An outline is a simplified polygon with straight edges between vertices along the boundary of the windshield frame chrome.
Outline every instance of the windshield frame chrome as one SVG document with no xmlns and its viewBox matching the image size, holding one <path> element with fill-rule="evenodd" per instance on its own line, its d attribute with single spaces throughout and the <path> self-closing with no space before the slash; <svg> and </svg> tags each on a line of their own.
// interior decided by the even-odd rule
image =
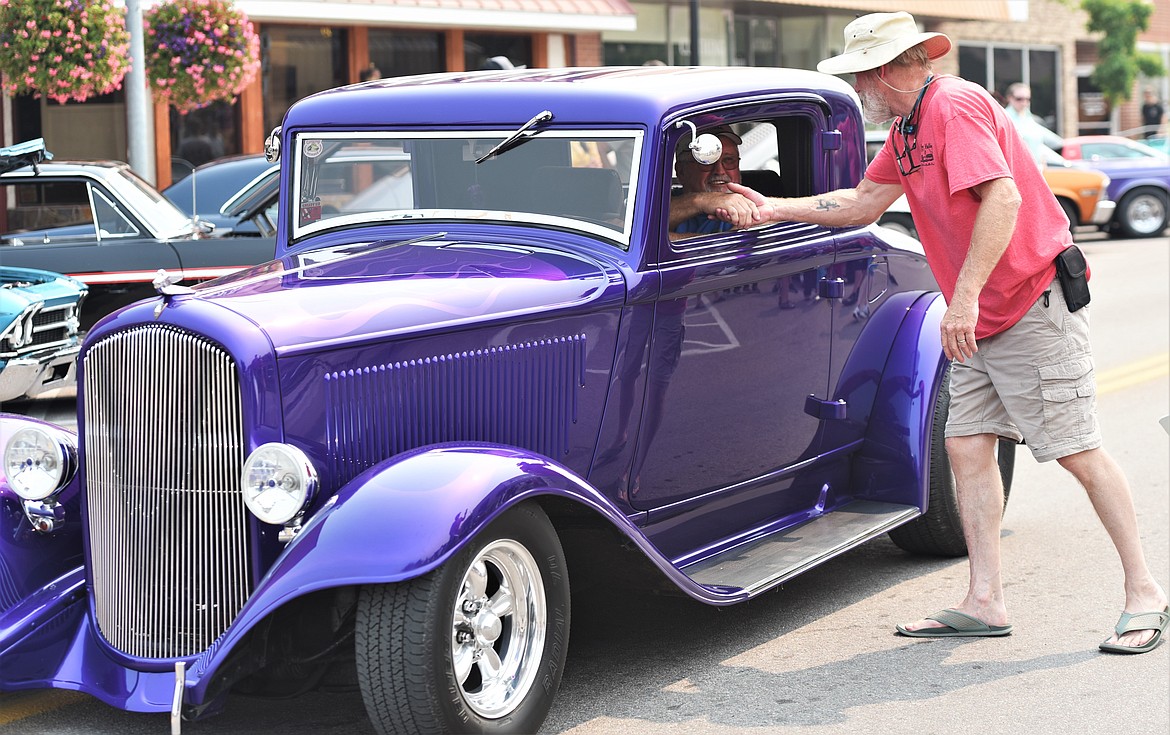
<svg viewBox="0 0 1170 735">
<path fill-rule="evenodd" d="M 612 243 L 623 249 L 628 249 L 631 241 L 646 132 L 639 127 L 545 127 L 540 132 L 540 139 L 613 139 L 630 141 L 632 145 L 627 182 L 623 181 L 625 192 L 625 207 L 620 230 L 572 217 L 506 210 L 433 208 L 345 214 L 303 225 L 299 223 L 297 213 L 304 172 L 304 147 L 309 140 L 318 142 L 409 139 L 474 141 L 473 150 L 486 150 L 515 133 L 514 129 L 485 128 L 438 131 L 413 129 L 336 131 L 332 130 L 299 130 L 292 135 L 291 155 L 285 156 L 290 166 L 290 201 L 280 214 L 292 244 L 323 232 L 366 225 L 381 225 L 403 222 L 433 221 L 446 224 L 464 221 L 477 223 L 490 222 L 531 225 L 571 230 Z M 506 158 L 511 150 L 502 150 L 495 157 Z"/>
</svg>

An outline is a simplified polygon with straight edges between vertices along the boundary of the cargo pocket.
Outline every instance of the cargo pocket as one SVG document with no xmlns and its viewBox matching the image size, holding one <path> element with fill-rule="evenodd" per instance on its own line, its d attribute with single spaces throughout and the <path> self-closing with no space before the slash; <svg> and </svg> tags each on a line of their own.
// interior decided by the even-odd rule
<svg viewBox="0 0 1170 735">
<path fill-rule="evenodd" d="M 1095 389 L 1092 373 L 1092 360 L 1088 354 L 1064 359 L 1058 363 L 1038 366 L 1046 432 L 1052 445 L 1064 444 L 1095 431 L 1096 422 L 1094 401 Z"/>
</svg>

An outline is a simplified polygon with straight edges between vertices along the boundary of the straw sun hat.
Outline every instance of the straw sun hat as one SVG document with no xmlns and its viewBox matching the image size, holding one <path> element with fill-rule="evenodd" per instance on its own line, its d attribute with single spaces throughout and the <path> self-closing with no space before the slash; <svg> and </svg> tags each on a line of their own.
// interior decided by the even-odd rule
<svg viewBox="0 0 1170 735">
<path fill-rule="evenodd" d="M 945 34 L 933 32 L 921 33 L 911 14 L 904 12 L 870 14 L 857 18 L 844 28 L 845 50 L 839 55 L 821 61 L 817 67 L 818 71 L 829 74 L 844 74 L 857 73 L 877 68 L 893 60 L 903 52 L 919 44 L 924 44 L 929 58 L 933 60 L 946 55 L 951 50 L 951 41 Z"/>
</svg>

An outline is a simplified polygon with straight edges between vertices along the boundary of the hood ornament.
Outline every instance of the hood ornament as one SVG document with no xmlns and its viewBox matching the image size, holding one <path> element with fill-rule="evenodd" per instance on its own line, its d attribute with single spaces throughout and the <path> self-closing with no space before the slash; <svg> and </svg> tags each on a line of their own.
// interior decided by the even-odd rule
<svg viewBox="0 0 1170 735">
<path fill-rule="evenodd" d="M 194 289 L 188 286 L 177 285 L 178 281 L 182 280 L 183 274 L 170 274 L 164 269 L 159 269 L 152 283 L 157 293 L 163 297 L 154 309 L 154 318 L 158 318 L 161 312 L 173 297 L 195 294 Z"/>
</svg>

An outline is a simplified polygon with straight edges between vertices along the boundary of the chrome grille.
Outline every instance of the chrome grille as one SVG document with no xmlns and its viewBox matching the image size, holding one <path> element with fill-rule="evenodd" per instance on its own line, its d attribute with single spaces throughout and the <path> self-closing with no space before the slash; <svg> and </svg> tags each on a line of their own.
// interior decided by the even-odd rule
<svg viewBox="0 0 1170 735">
<path fill-rule="evenodd" d="M 0 358 L 10 358 L 30 354 L 52 346 L 63 345 L 76 336 L 78 329 L 76 314 L 77 309 L 73 303 L 64 305 L 41 308 L 35 305 L 19 316 L 0 333 Z"/>
<path fill-rule="evenodd" d="M 84 429 L 90 553 L 96 617 L 101 634 L 118 650 L 141 658 L 175 658 L 197 654 L 209 647 L 228 627 L 250 595 L 248 518 L 238 487 L 243 455 L 240 386 L 234 362 L 223 349 L 195 335 L 166 326 L 152 325 L 117 333 L 94 345 L 84 358 Z"/>
</svg>

